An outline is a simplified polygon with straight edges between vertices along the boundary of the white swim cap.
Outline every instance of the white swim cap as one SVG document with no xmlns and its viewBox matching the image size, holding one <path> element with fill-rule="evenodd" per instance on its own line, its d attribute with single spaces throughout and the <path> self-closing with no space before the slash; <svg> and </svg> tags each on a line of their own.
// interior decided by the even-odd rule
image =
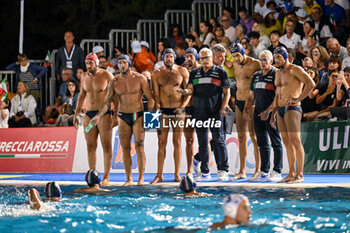
<svg viewBox="0 0 350 233">
<path fill-rule="evenodd" d="M 223 207 L 224 215 L 232 218 L 236 218 L 236 216 L 238 209 L 240 203 L 244 200 L 248 200 L 248 199 L 245 195 L 241 194 L 231 194 L 227 196 L 226 196 L 223 201 Z"/>
</svg>

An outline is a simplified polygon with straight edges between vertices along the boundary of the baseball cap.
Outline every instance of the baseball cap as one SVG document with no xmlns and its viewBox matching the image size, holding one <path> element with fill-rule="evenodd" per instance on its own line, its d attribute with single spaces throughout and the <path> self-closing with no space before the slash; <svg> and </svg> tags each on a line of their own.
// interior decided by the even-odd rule
<svg viewBox="0 0 350 233">
<path fill-rule="evenodd" d="M 134 53 L 140 53 L 141 51 L 141 43 L 139 41 L 136 40 L 132 41 L 131 46 L 131 47 Z"/>
</svg>

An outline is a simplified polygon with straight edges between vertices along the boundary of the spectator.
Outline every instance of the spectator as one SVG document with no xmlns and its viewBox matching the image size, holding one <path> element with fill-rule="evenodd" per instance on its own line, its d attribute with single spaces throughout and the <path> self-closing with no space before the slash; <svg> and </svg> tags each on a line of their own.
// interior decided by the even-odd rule
<svg viewBox="0 0 350 233">
<path fill-rule="evenodd" d="M 296 15 L 299 23 L 303 26 L 306 21 L 310 21 L 311 20 L 308 16 L 307 12 L 303 9 L 300 9 L 296 11 Z"/>
<path fill-rule="evenodd" d="M 337 57 L 335 56 L 331 56 L 328 62 L 328 70 L 337 70 L 338 72 L 342 70 L 341 64 L 341 60 Z"/>
<path fill-rule="evenodd" d="M 330 56 L 327 51 L 323 46 L 314 46 L 308 51 L 307 56 L 311 58 L 312 58 L 313 61 L 317 68 L 323 72 L 325 72 L 327 71 L 328 61 L 330 58 Z"/>
<path fill-rule="evenodd" d="M 219 25 L 221 26 L 216 27 L 214 31 L 215 36 L 215 40 L 216 38 L 218 42 L 223 42 L 226 46 L 227 47 L 230 45 L 230 41 L 228 37 L 225 36 L 225 32 L 223 26 Z M 211 47 L 213 47 L 212 45 Z"/>
<path fill-rule="evenodd" d="M 248 36 L 250 40 L 250 42 L 253 48 L 253 56 L 255 59 L 259 59 L 259 55 L 262 51 L 266 50 L 266 47 L 260 43 L 259 39 L 260 37 L 260 33 L 256 32 L 251 32 Z"/>
<path fill-rule="evenodd" d="M 220 26 L 219 25 L 219 24 L 216 18 L 215 17 L 211 17 L 213 18 L 210 18 L 209 23 L 211 24 L 213 31 L 211 31 L 215 34 L 214 32 L 216 27 Z"/>
<path fill-rule="evenodd" d="M 132 63 L 136 70 L 141 73 L 142 72 L 145 70 L 153 70 L 156 60 L 153 54 L 154 53 L 150 54 L 146 46 L 142 46 L 140 42 L 136 40 L 133 40 L 131 44 L 132 50 Z"/>
<path fill-rule="evenodd" d="M 226 16 L 228 17 L 230 21 L 230 25 L 234 27 L 237 27 L 235 26 L 239 23 L 234 19 L 233 18 L 233 9 L 229 7 L 223 7 L 222 14 L 222 16 Z"/>
<path fill-rule="evenodd" d="M 99 58 L 103 56 L 105 56 L 104 49 L 102 46 L 98 45 L 98 46 L 93 47 L 92 52 L 96 54 L 98 57 Z"/>
<path fill-rule="evenodd" d="M 0 103 L 0 128 L 8 128 L 8 122 L 10 113 L 11 105 L 11 101 L 8 99 L 6 99 L 6 100 Z"/>
<path fill-rule="evenodd" d="M 29 63 L 27 55 L 23 54 L 19 54 L 17 58 L 17 62 L 11 64 L 6 67 L 7 70 L 12 70 L 16 72 L 16 83 L 15 85 L 17 86 L 19 81 L 23 81 L 27 83 L 31 91 L 31 93 L 35 99 L 37 103 L 39 102 L 42 77 L 46 74 L 47 70 L 45 67 L 39 66 L 35 64 Z"/>
<path fill-rule="evenodd" d="M 198 52 L 199 50 L 199 48 L 196 43 L 195 37 L 192 35 L 187 35 L 185 39 L 186 43 L 188 44 L 188 48 L 195 48 Z"/>
<path fill-rule="evenodd" d="M 319 0 L 320 5 L 323 7 L 325 16 L 327 17 L 334 26 L 336 29 L 340 27 L 345 27 L 346 23 L 346 13 L 344 8 L 337 4 L 336 4 L 334 0 Z"/>
<path fill-rule="evenodd" d="M 334 28 L 334 27 L 327 18 L 323 16 L 322 9 L 319 7 L 314 7 L 311 12 L 311 17 L 315 24 L 315 28 L 319 35 L 320 39 L 320 43 L 321 45 L 325 45 L 327 40 L 331 37 L 333 36 Z"/>
<path fill-rule="evenodd" d="M 185 54 L 186 50 L 188 47 L 187 43 L 185 42 L 181 42 L 180 44 L 175 47 L 175 51 L 176 55 L 175 63 L 178 65 L 182 65 L 185 61 Z"/>
<path fill-rule="evenodd" d="M 295 21 L 291 20 L 287 20 L 286 27 L 286 34 L 285 34 L 280 38 L 280 42 L 284 44 L 287 48 L 291 48 L 292 49 L 297 50 L 298 46 L 298 42 L 300 41 L 300 37 L 298 34 L 294 33 L 295 25 L 296 24 Z"/>
<path fill-rule="evenodd" d="M 339 76 L 342 77 L 338 80 L 341 80 L 342 84 L 342 88 L 338 91 L 338 88 L 337 91 L 337 98 L 338 100 L 341 104 L 343 106 L 345 105 L 346 107 L 346 102 L 350 101 L 350 67 L 346 67 L 345 69 L 344 67 L 344 74 Z M 340 91 L 344 92 L 342 94 L 343 98 L 340 97 L 342 96 L 338 94 L 339 92 Z"/>
<path fill-rule="evenodd" d="M 65 104 L 69 104 L 73 107 L 73 111 L 75 111 L 79 95 L 79 91 L 80 91 L 77 85 L 76 81 L 72 80 L 67 81 L 67 83 L 68 88 L 67 91 L 63 97 L 62 102 Z"/>
<path fill-rule="evenodd" d="M 264 29 L 262 25 L 256 22 L 254 22 L 252 27 L 252 31 L 258 32 L 260 35 L 260 39 L 259 39 L 261 44 L 265 46 L 266 48 L 270 46 L 271 44 L 271 42 L 269 38 L 265 33 Z"/>
<path fill-rule="evenodd" d="M 10 91 L 10 84 L 8 79 L 6 79 L 6 89 L 8 94 L 6 95 L 8 95 L 7 98 L 8 99 L 11 101 L 12 99 L 16 94 Z M 0 95 L 0 100 L 1 100 L 4 95 Z"/>
<path fill-rule="evenodd" d="M 321 6 L 313 0 L 305 0 L 305 6 L 304 4 L 303 8 L 307 13 L 310 17 L 312 13 L 312 10 L 316 7 L 322 8 L 321 7 Z"/>
<path fill-rule="evenodd" d="M 275 11 L 274 16 L 275 19 L 279 21 L 280 21 L 284 20 L 280 18 L 284 15 L 283 14 L 279 14 L 277 7 L 277 5 L 275 1 L 273 0 L 271 0 L 267 2 L 266 5 L 267 9 L 274 11 Z"/>
<path fill-rule="evenodd" d="M 67 31 L 64 36 L 65 44 L 65 45 L 59 48 L 56 55 L 56 79 L 57 77 L 56 87 L 59 87 L 62 82 L 63 82 L 62 78 L 62 72 L 64 68 L 67 68 L 72 69 L 74 77 L 76 74 L 76 70 L 80 67 L 85 67 L 85 57 L 84 52 L 79 46 L 74 44 L 74 36 L 73 32 L 69 31 Z"/>
<path fill-rule="evenodd" d="M 83 68 L 78 67 L 80 68 L 77 69 L 77 75 L 76 73 L 77 81 L 78 84 L 77 84 L 80 91 L 81 85 L 81 80 L 82 76 L 84 73 L 84 72 Z"/>
<path fill-rule="evenodd" d="M 318 41 L 318 37 L 316 33 L 316 31 L 314 27 L 314 23 L 311 21 L 306 21 L 304 24 L 304 34 L 305 35 L 301 36 L 299 43 L 298 41 L 298 52 L 304 55 L 305 56 L 307 56 L 307 52 L 310 51 L 308 50 L 314 46 L 315 46 L 319 45 Z"/>
<path fill-rule="evenodd" d="M 329 52 L 330 56 L 335 56 L 339 57 L 341 61 L 348 57 L 348 52 L 346 48 L 340 45 L 337 39 L 335 38 L 331 38 L 327 40 L 327 44 L 326 45 Z"/>
<path fill-rule="evenodd" d="M 99 59 L 99 68 L 107 70 L 106 69 L 108 68 L 108 64 L 107 59 L 105 56 L 100 56 L 98 57 Z"/>
<path fill-rule="evenodd" d="M 282 32 L 285 33 L 286 29 L 286 24 L 288 20 L 291 20 L 295 22 L 294 28 L 294 32 L 299 35 L 303 35 L 303 24 L 300 24 L 298 21 L 298 19 L 296 13 L 293 11 L 291 11 L 287 13 L 286 16 L 283 21 Z"/>
<path fill-rule="evenodd" d="M 236 33 L 235 28 L 232 27 L 230 23 L 230 18 L 228 16 L 224 15 L 221 18 L 221 24 L 223 27 L 225 33 L 224 33 L 226 37 L 230 40 L 231 44 L 234 40 L 235 42 L 236 37 Z"/>
<path fill-rule="evenodd" d="M 163 38 L 159 40 L 157 44 L 158 48 L 157 59 L 158 62 L 163 60 L 161 58 L 163 53 L 165 49 L 170 47 L 169 41 L 165 38 Z M 187 43 L 187 38 L 186 41 Z"/>
<path fill-rule="evenodd" d="M 297 65 L 302 66 L 302 62 L 298 59 L 297 60 L 296 52 L 295 50 L 288 48 L 287 49 L 288 55 L 288 59 L 291 64 L 293 64 Z M 311 58 L 310 59 L 311 61 Z"/>
<path fill-rule="evenodd" d="M 282 10 L 284 14 L 285 15 L 293 11 L 293 10 L 295 6 L 293 0 L 284 0 L 281 6 Z"/>
<path fill-rule="evenodd" d="M 347 46 L 348 57 L 346 57 L 346 58 L 342 60 L 342 65 L 343 69 L 346 67 L 350 67 L 350 36 L 347 40 L 346 46 Z"/>
<path fill-rule="evenodd" d="M 265 34 L 269 36 L 271 32 L 275 30 L 280 31 L 281 31 L 281 25 L 280 21 L 276 20 L 274 17 L 274 15 L 275 11 L 269 10 L 269 9 L 265 11 L 263 15 L 263 23 L 262 23 Z"/>
<path fill-rule="evenodd" d="M 217 44 L 219 44 L 219 41 L 215 38 L 213 38 L 210 43 L 209 48 L 211 48 Z"/>
<path fill-rule="evenodd" d="M 303 112 L 303 116 L 302 120 L 308 122 L 314 120 L 315 117 L 319 114 L 320 110 L 320 105 L 316 104 L 316 97 L 320 89 L 315 88 L 318 86 L 318 88 L 319 88 L 320 82 L 318 69 L 314 67 L 311 67 L 306 69 L 307 73 L 308 73 L 315 83 L 316 86 L 310 93 L 306 98 L 301 101 L 301 105 Z"/>
<path fill-rule="evenodd" d="M 210 25 L 208 21 L 201 21 L 200 24 L 200 31 L 201 33 L 199 37 L 198 38 L 198 34 L 194 31 L 190 32 L 195 38 L 196 40 L 196 44 L 200 47 L 202 47 L 202 45 L 206 45 L 209 46 L 212 39 L 215 37 L 213 33 L 212 32 L 211 23 Z"/>
<path fill-rule="evenodd" d="M 249 34 L 252 30 L 253 23 L 255 22 L 254 20 L 249 14 L 247 10 L 244 6 L 242 6 L 238 8 L 238 12 L 240 19 L 239 23 L 247 28 L 247 34 Z"/>
<path fill-rule="evenodd" d="M 242 46 L 244 49 L 247 56 L 249 56 L 253 57 L 253 53 L 254 49 L 252 45 L 251 46 L 251 42 L 250 40 L 246 35 L 241 41 Z"/>
<path fill-rule="evenodd" d="M 27 83 L 23 81 L 19 81 L 17 87 L 17 91 L 15 97 L 12 99 L 11 104 L 10 118 L 8 122 L 9 126 L 9 128 L 20 127 L 29 127 L 37 123 L 36 119 L 35 110 L 37 104 L 35 101 L 34 97 L 30 94 L 30 90 L 28 85 Z"/>
<path fill-rule="evenodd" d="M 73 121 L 74 113 L 72 105 L 66 103 L 64 104 L 63 105 L 62 112 L 59 116 L 56 122 L 56 126 L 73 126 Z"/>
<path fill-rule="evenodd" d="M 257 0 L 256 4 L 254 5 L 253 18 L 254 20 L 258 22 L 262 22 L 264 17 L 263 18 L 264 12 L 266 12 L 268 10 L 266 6 L 265 0 Z"/>
<path fill-rule="evenodd" d="M 285 45 L 280 42 L 280 37 L 281 35 L 279 31 L 277 30 L 275 30 L 271 32 L 270 36 L 271 46 L 268 47 L 268 50 L 273 53 L 275 49 L 276 48 L 282 46 L 282 47 L 286 47 Z"/>
<path fill-rule="evenodd" d="M 312 67 L 315 67 L 315 65 L 313 61 L 310 57 L 305 57 L 302 61 L 302 66 L 304 69 L 305 70 L 306 70 Z M 291 48 L 290 51 L 292 51 Z"/>
<path fill-rule="evenodd" d="M 173 25 L 170 27 L 168 39 L 171 48 L 174 48 L 180 44 L 180 43 L 185 41 L 185 36 L 181 30 L 180 26 L 178 25 Z"/>
<path fill-rule="evenodd" d="M 235 27 L 236 37 L 237 35 L 235 42 L 236 43 L 240 43 L 241 41 L 244 37 L 245 36 L 246 36 L 247 29 L 246 28 L 244 25 L 238 24 L 236 28 Z"/>
</svg>

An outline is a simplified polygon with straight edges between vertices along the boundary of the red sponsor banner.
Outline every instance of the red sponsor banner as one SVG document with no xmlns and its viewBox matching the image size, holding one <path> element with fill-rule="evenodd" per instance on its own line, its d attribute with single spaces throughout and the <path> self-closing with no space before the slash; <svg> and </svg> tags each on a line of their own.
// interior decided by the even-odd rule
<svg viewBox="0 0 350 233">
<path fill-rule="evenodd" d="M 36 127 L 31 128 L 22 128 L 0 129 L 0 172 L 29 172 L 33 173 L 37 172 L 50 173 L 65 173 L 72 172 L 73 162 L 76 144 L 77 130 L 73 127 Z"/>
</svg>

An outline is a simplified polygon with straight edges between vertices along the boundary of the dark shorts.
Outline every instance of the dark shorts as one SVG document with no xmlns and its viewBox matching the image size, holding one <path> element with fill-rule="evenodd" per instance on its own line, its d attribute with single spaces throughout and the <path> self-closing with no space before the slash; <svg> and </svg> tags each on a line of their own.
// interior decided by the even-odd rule
<svg viewBox="0 0 350 233">
<path fill-rule="evenodd" d="M 175 112 L 176 108 L 160 108 L 161 113 L 169 116 L 175 116 L 176 114 Z"/>
<path fill-rule="evenodd" d="M 192 115 L 193 111 L 193 106 L 186 106 L 184 110 L 185 112 L 186 113 L 190 115 Z"/>
<path fill-rule="evenodd" d="M 132 127 L 135 121 L 139 118 L 143 116 L 143 111 L 139 111 L 141 112 L 127 113 L 119 112 L 118 115 L 118 117 L 128 124 L 131 128 Z"/>
<path fill-rule="evenodd" d="M 243 112 L 245 105 L 245 101 L 237 100 L 236 99 L 235 103 L 242 113 L 243 113 Z"/>
<path fill-rule="evenodd" d="M 91 120 L 95 115 L 96 117 L 96 114 L 100 111 L 97 110 L 93 110 L 95 111 L 87 111 L 86 114 Z M 110 110 L 108 110 L 105 114 L 105 115 L 109 114 L 113 115 L 112 111 Z"/>
<path fill-rule="evenodd" d="M 287 111 L 294 110 L 299 112 L 303 115 L 302 109 L 301 106 L 297 105 L 299 106 L 288 106 L 278 107 L 278 113 L 281 118 L 284 118 L 284 116 Z"/>
</svg>

